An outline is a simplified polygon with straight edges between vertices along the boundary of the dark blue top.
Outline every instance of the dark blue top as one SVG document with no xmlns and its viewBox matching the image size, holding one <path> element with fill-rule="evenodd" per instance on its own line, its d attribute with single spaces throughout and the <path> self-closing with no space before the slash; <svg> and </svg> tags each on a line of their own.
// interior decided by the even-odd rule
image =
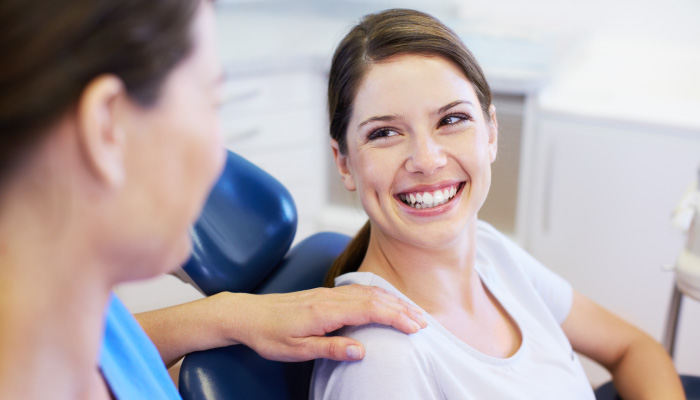
<svg viewBox="0 0 700 400">
<path fill-rule="evenodd" d="M 155 346 L 131 314 L 117 297 L 113 293 L 110 298 L 106 312 L 105 330 L 99 363 L 103 376 L 116 399 L 181 399 L 179 394 Z"/>
</svg>

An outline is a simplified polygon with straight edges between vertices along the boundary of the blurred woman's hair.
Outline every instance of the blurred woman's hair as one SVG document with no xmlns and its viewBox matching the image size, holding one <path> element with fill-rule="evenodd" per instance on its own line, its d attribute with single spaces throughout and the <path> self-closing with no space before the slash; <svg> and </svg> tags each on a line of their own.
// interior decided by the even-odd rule
<svg viewBox="0 0 700 400">
<path fill-rule="evenodd" d="M 0 52 L 2 59 L 0 66 L 0 183 L 42 137 L 49 127 L 74 107 L 90 81 L 102 74 L 113 74 L 122 80 L 129 96 L 143 107 L 152 106 L 158 99 L 160 89 L 166 77 L 178 62 L 187 56 L 192 46 L 191 24 L 200 0 L 45 0 L 38 2 L 22 0 L 3 0 L 0 5 Z"/>
<path fill-rule="evenodd" d="M 337 47 L 331 65 L 328 89 L 328 107 L 331 138 L 337 141 L 340 153 L 347 154 L 347 127 L 352 114 L 354 100 L 358 89 L 372 65 L 400 54 L 415 54 L 442 57 L 452 62 L 463 71 L 467 80 L 473 85 L 483 113 L 488 117 L 488 109 L 492 101 L 490 88 L 480 67 L 473 56 L 455 33 L 435 18 L 419 11 L 403 9 L 393 9 L 365 16 L 344 38 Z M 359 269 L 368 248 L 371 228 L 369 220 L 353 239 L 342 254 L 335 260 L 326 277 L 324 286 L 333 287 L 335 277 Z"/>
</svg>

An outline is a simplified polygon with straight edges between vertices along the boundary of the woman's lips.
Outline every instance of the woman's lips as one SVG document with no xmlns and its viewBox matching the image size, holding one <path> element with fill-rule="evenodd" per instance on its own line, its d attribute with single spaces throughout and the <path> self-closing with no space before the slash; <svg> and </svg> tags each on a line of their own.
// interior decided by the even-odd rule
<svg viewBox="0 0 700 400">
<path fill-rule="evenodd" d="M 449 202 L 464 187 L 465 182 L 461 182 L 446 186 L 430 191 L 405 192 L 397 195 L 398 199 L 405 204 L 416 209 L 422 209 L 433 208 Z"/>
</svg>

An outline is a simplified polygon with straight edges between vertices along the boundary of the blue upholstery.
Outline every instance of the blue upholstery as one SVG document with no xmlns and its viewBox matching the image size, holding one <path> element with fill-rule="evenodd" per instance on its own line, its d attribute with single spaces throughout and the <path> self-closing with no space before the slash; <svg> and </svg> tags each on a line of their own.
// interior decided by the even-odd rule
<svg viewBox="0 0 700 400">
<path fill-rule="evenodd" d="M 314 235 L 297 244 L 281 262 L 274 271 L 254 292 L 260 294 L 293 292 L 323 286 L 323 279 L 335 258 L 342 252 L 351 238 L 342 234 L 327 232 L 322 232 Z"/>
<path fill-rule="evenodd" d="M 700 377 L 694 376 L 682 375 L 681 380 L 686 396 L 688 400 L 700 400 Z M 620 400 L 621 398 L 618 394 L 612 382 L 607 382 L 594 391 L 597 400 Z"/>
<path fill-rule="evenodd" d="M 309 385 L 314 362 L 293 363 L 277 362 L 264 359 L 247 347 L 239 345 L 189 354 L 182 363 L 179 382 L 180 393 L 185 400 L 198 399 L 308 399 Z M 349 240 L 347 236 L 334 233 L 324 232 L 312 236 L 296 245 L 273 273 L 254 293 L 264 294 L 297 291 L 321 286 L 325 274 L 333 260 L 344 248 Z"/>
<path fill-rule="evenodd" d="M 321 286 L 323 279 L 333 260 L 347 245 L 349 238 L 344 235 L 326 232 L 316 234 L 297 244 L 288 252 L 296 227 L 296 211 L 289 192 L 278 182 L 261 170 L 237 155 L 230 152 L 225 170 L 214 188 L 199 220 L 193 229 L 193 255 L 184 268 L 193 281 L 208 295 L 225 290 L 260 294 L 298 291 Z M 287 363 L 265 360 L 243 344 L 193 353 L 186 356 L 180 370 L 179 389 L 183 399 L 307 399 L 313 362 Z"/>
<path fill-rule="evenodd" d="M 209 196 L 199 219 L 192 230 L 193 255 L 182 268 L 207 296 L 224 291 L 249 292 L 259 284 L 275 267 L 288 251 L 296 232 L 297 218 L 296 209 L 290 194 L 284 186 L 264 171 L 241 157 L 229 151 L 225 169 Z"/>
</svg>

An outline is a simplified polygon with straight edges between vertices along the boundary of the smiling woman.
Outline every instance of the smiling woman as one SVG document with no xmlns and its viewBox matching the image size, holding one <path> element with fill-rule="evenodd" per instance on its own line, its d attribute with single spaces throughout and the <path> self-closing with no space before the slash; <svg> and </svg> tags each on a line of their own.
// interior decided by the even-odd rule
<svg viewBox="0 0 700 400">
<path fill-rule="evenodd" d="M 365 17 L 340 43 L 333 60 L 328 88 L 331 144 L 337 168 L 346 190 L 356 191 L 369 220 L 328 273 L 327 286 L 359 283 L 381 287 L 424 309 L 429 326 L 410 336 L 398 335 L 394 330 L 373 324 L 340 330 L 341 334 L 363 341 L 369 352 L 361 362 L 318 361 L 315 365 L 312 398 L 319 399 L 414 398 L 418 399 L 505 398 L 594 398 L 575 351 L 585 354 L 610 369 L 623 396 L 642 398 L 683 398 L 678 378 L 664 350 L 646 335 L 580 295 L 570 285 L 478 217 L 491 185 L 491 166 L 497 155 L 498 127 L 495 110 L 483 73 L 465 46 L 447 27 L 428 15 L 410 10 L 390 10 Z M 658 369 L 651 375 L 639 361 L 652 362 Z"/>
</svg>

